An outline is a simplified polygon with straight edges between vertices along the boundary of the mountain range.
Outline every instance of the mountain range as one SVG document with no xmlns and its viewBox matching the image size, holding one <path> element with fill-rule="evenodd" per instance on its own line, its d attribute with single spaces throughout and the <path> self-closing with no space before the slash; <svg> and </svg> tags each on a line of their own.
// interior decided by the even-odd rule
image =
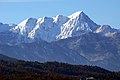
<svg viewBox="0 0 120 80">
<path fill-rule="evenodd" d="M 51 61 L 55 61 L 73 64 L 95 65 L 102 67 L 108 70 L 115 71 L 119 71 L 120 69 L 120 45 L 120 33 L 119 29 L 115 29 L 108 25 L 101 25 L 97 24 L 93 21 L 82 11 L 78 11 L 69 16 L 58 15 L 52 18 L 53 17 L 45 17 L 37 19 L 35 18 L 28 18 L 20 23 L 16 25 L 12 25 L 0 23 L 0 53 L 7 56 L 14 58 L 19 59 L 30 61 L 38 61 L 42 62 Z"/>
</svg>

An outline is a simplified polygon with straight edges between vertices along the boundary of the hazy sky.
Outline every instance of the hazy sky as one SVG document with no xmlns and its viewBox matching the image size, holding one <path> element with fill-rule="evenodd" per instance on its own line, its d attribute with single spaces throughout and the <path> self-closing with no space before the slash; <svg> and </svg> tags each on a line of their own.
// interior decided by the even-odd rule
<svg viewBox="0 0 120 80">
<path fill-rule="evenodd" d="M 67 16 L 68 16 L 73 13 L 81 10 L 89 16 L 92 20 L 98 24 L 108 24 L 115 28 L 120 28 L 120 0 L 0 0 L 0 22 L 12 24 L 13 23 L 17 24 L 18 23 L 19 23 L 25 19 L 31 17 L 38 18 L 46 16 L 51 17 L 55 16 L 56 15 L 61 14 Z"/>
</svg>

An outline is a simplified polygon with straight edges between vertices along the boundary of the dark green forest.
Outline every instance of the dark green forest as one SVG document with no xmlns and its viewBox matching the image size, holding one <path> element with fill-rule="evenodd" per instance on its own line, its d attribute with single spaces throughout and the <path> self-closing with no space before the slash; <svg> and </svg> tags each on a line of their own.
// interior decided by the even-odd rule
<svg viewBox="0 0 120 80">
<path fill-rule="evenodd" d="M 41 63 L 37 62 L 23 61 L 19 60 L 13 61 L 8 61 L 0 60 L 0 80 L 78 80 L 82 79 L 80 80 L 85 80 L 90 77 L 91 77 L 95 78 L 91 80 L 120 80 L 120 73 L 118 72 L 112 72 L 96 66 L 79 65 L 73 65 L 65 63 L 51 62 Z"/>
</svg>

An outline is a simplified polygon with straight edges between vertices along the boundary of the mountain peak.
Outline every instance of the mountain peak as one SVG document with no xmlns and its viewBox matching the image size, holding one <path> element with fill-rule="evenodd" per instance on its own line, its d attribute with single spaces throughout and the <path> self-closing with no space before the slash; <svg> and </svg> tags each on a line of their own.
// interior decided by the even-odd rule
<svg viewBox="0 0 120 80">
<path fill-rule="evenodd" d="M 57 37 L 57 39 L 64 39 L 70 37 L 79 36 L 85 33 L 92 32 L 95 30 L 97 30 L 95 29 L 99 26 L 91 20 L 83 11 L 79 11 L 77 12 L 76 12 L 69 16 L 69 20 L 63 25 L 61 31 L 61 35 L 60 33 Z"/>
<path fill-rule="evenodd" d="M 55 17 L 59 18 L 64 16 L 62 15 L 58 15 L 56 16 Z"/>
<path fill-rule="evenodd" d="M 84 12 L 83 11 L 79 11 L 74 13 L 71 15 L 67 17 L 72 18 L 78 17 L 82 14 L 84 14 Z"/>
<path fill-rule="evenodd" d="M 112 28 L 108 25 L 101 25 L 101 28 L 104 29 L 110 29 Z"/>
<path fill-rule="evenodd" d="M 28 33 L 29 32 L 35 27 L 37 20 L 36 18 L 28 18 L 26 19 L 20 23 L 16 26 L 11 29 L 10 30 L 10 31 L 21 34 L 22 35 L 26 35 L 26 31 Z"/>
<path fill-rule="evenodd" d="M 28 18 L 26 19 L 19 24 L 17 25 L 20 26 L 26 26 L 24 25 L 28 24 L 26 25 L 31 24 L 35 21 L 36 23 L 37 19 L 35 18 Z"/>
<path fill-rule="evenodd" d="M 105 36 L 110 37 L 114 36 L 118 31 L 117 29 L 112 28 L 108 25 L 102 25 L 96 29 L 95 33 L 99 33 Z"/>
<path fill-rule="evenodd" d="M 55 23 L 59 24 L 60 26 L 69 20 L 69 18 L 65 16 L 62 15 L 58 15 L 53 18 Z"/>
</svg>

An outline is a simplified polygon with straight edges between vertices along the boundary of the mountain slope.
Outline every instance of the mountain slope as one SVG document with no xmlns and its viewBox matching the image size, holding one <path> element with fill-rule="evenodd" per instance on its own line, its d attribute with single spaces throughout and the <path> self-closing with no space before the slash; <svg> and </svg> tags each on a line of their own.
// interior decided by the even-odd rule
<svg viewBox="0 0 120 80">
<path fill-rule="evenodd" d="M 16 25 L 13 24 L 13 25 L 6 24 L 0 23 L 0 33 L 3 32 L 9 31 L 9 29 L 10 29 L 16 26 Z"/>
<path fill-rule="evenodd" d="M 4 54 L 0 54 L 0 60 L 11 61 L 15 61 L 18 60 L 13 58 L 3 55 Z"/>
<path fill-rule="evenodd" d="M 95 33 L 98 33 L 105 36 L 110 37 L 114 36 L 115 34 L 119 32 L 119 30 L 112 28 L 108 25 L 101 25 L 100 27 L 96 29 Z"/>
<path fill-rule="evenodd" d="M 59 42 L 55 42 L 55 44 L 57 44 L 62 47 L 64 47 L 68 49 L 70 49 L 84 57 L 90 61 L 92 65 L 96 65 L 102 67 L 106 69 L 113 70 L 120 70 L 120 63 L 119 65 L 120 58 L 119 60 L 120 54 L 119 52 L 120 48 L 120 43 L 119 39 L 120 41 L 119 35 L 115 35 L 117 36 L 113 38 L 114 37 L 110 38 L 112 37 L 106 37 L 99 34 L 93 33 L 88 33 L 83 35 L 82 35 L 78 37 L 70 38 L 58 41 Z"/>
<path fill-rule="evenodd" d="M 0 50 L 2 53 L 2 54 L 18 59 L 26 60 L 31 61 L 38 61 L 42 62 L 51 61 L 55 61 L 68 63 L 75 64 L 88 64 L 89 62 L 83 57 L 70 50 L 57 46 L 58 45 L 48 43 L 44 41 L 42 41 L 38 43 L 34 42 L 35 43 L 27 43 L 16 45 L 12 45 L 0 44 Z"/>
</svg>

